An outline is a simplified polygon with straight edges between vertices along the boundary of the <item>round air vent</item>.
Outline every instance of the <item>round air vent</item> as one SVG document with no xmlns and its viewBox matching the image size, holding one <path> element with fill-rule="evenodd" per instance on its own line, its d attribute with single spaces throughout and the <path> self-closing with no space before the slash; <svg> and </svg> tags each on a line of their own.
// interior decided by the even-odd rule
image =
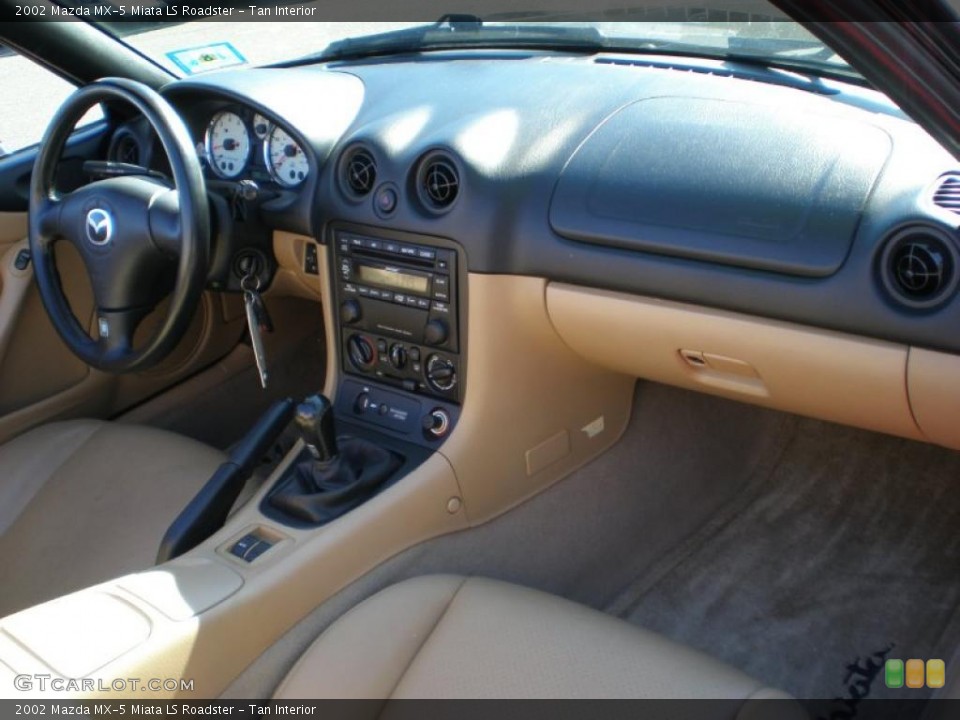
<svg viewBox="0 0 960 720">
<path fill-rule="evenodd" d="M 343 182 L 348 194 L 356 198 L 364 197 L 372 191 L 376 182 L 377 174 L 377 167 L 376 162 L 371 153 L 363 148 L 357 148 L 348 152 L 343 167 Z"/>
<path fill-rule="evenodd" d="M 445 154 L 434 153 L 425 157 L 420 163 L 417 175 L 417 193 L 423 205 L 429 210 L 436 213 L 445 212 L 451 207 L 458 197 L 460 188 L 460 176 L 456 164 Z"/>
<path fill-rule="evenodd" d="M 952 295 L 957 285 L 957 252 L 951 238 L 939 229 L 925 227 L 919 228 L 915 227 L 899 231 L 888 240 L 882 256 L 881 275 L 886 289 L 898 302 L 911 308 L 928 309 L 938 306 Z"/>
</svg>

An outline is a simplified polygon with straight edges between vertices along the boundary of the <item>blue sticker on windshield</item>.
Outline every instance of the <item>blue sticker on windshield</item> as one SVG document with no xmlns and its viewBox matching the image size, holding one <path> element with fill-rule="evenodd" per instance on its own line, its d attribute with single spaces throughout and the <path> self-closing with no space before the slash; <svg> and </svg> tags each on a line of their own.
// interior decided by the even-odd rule
<svg viewBox="0 0 960 720">
<path fill-rule="evenodd" d="M 167 52 L 166 55 L 180 70 L 189 75 L 245 64 L 246 60 L 236 48 L 229 41 Z"/>
</svg>

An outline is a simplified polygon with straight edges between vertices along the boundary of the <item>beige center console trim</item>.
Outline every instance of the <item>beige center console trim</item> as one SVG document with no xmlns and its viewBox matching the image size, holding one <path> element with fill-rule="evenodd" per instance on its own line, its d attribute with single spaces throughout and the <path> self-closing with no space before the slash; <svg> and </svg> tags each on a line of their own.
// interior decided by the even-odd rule
<svg viewBox="0 0 960 720">
<path fill-rule="evenodd" d="M 723 396 L 768 407 L 909 438 L 925 439 L 913 419 L 906 392 L 907 346 L 692 305 L 551 282 L 547 291 L 547 304 L 554 327 L 569 347 L 598 366 L 659 382 Z"/>
</svg>

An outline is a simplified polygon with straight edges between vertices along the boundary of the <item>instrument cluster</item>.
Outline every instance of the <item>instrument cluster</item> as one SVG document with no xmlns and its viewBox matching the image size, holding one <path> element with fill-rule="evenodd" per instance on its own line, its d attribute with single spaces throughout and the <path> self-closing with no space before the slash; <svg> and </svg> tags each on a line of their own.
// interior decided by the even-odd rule
<svg viewBox="0 0 960 720">
<path fill-rule="evenodd" d="M 296 188 L 306 180 L 310 171 L 310 163 L 300 144 L 282 127 L 260 114 L 244 108 L 233 107 L 216 111 L 207 124 L 203 143 L 197 148 L 213 175 L 225 180 L 236 180 L 241 178 L 268 179 L 285 188 Z"/>
</svg>

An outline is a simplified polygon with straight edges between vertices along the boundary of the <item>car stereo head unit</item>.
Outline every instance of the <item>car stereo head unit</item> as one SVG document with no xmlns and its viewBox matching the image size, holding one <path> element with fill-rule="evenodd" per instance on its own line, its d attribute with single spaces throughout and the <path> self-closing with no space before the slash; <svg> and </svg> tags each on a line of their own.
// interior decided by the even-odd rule
<svg viewBox="0 0 960 720">
<path fill-rule="evenodd" d="M 405 242 L 339 230 L 334 235 L 334 271 L 339 313 L 340 335 L 344 370 L 349 373 L 370 376 L 408 390 L 455 401 L 460 398 L 461 374 L 456 250 L 430 244 L 429 240 L 418 238 L 416 242 Z"/>
</svg>

